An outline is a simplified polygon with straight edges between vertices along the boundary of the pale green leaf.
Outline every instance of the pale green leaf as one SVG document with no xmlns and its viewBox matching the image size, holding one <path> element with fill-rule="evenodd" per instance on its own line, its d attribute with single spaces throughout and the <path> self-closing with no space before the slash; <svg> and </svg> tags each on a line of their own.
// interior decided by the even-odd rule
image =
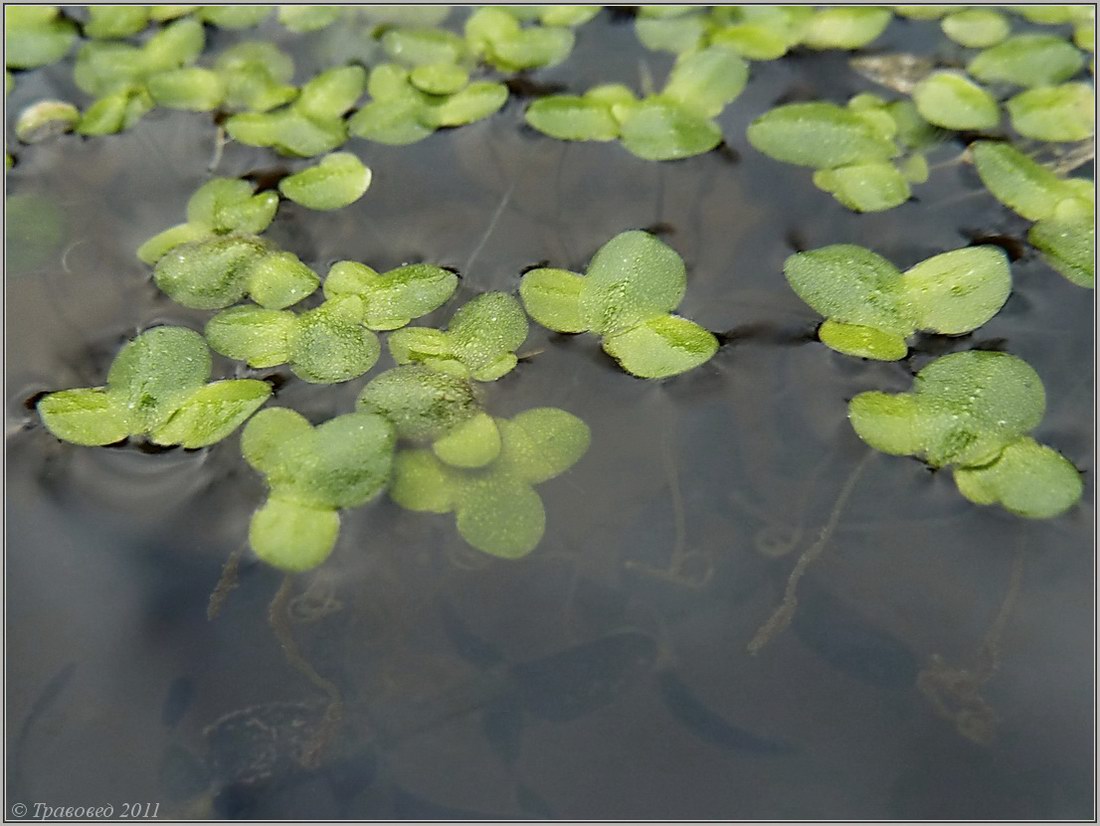
<svg viewBox="0 0 1100 826">
<path fill-rule="evenodd" d="M 425 264 L 412 264 L 390 270 L 371 282 L 368 290 L 363 296 L 368 304 L 364 323 L 373 330 L 388 330 L 402 327 L 412 320 L 435 310 L 449 299 L 457 287 L 458 279 L 453 273 L 436 266 Z"/>
<path fill-rule="evenodd" d="M 217 5 L 213 6 L 201 6 L 199 13 L 200 17 L 206 22 L 223 29 L 243 29 L 257 26 L 265 20 L 270 14 L 273 6 L 259 5 Z"/>
<path fill-rule="evenodd" d="M 624 370 L 638 377 L 653 379 L 670 377 L 690 370 L 708 361 L 717 352 L 718 342 L 712 334 L 693 322 L 674 315 L 663 315 L 652 318 L 624 331 L 603 338 L 603 349 L 620 363 Z"/>
<path fill-rule="evenodd" d="M 125 345 L 112 364 L 107 377 L 108 391 L 126 410 L 135 433 L 149 432 L 167 419 L 185 399 L 206 382 L 210 375 L 212 364 L 207 344 L 198 333 L 186 328 L 163 326 L 147 330 Z"/>
<path fill-rule="evenodd" d="M 323 30 L 339 20 L 343 12 L 342 8 L 338 6 L 298 5 L 279 5 L 277 11 L 277 18 L 279 23 L 291 31 L 301 33 Z"/>
<path fill-rule="evenodd" d="M 132 427 L 131 419 L 124 405 L 120 403 L 118 397 L 107 393 L 103 389 L 80 388 L 51 393 L 43 397 L 37 404 L 37 409 L 44 425 L 57 438 L 77 445 L 96 446 L 118 442 L 130 435 Z"/>
<path fill-rule="evenodd" d="M 88 7 L 88 20 L 83 29 L 85 36 L 97 39 L 125 38 L 141 32 L 149 22 L 149 9 L 145 6 L 103 6 L 93 5 Z"/>
<path fill-rule="evenodd" d="M 210 236 L 210 229 L 203 225 L 184 223 L 167 229 L 146 241 L 137 249 L 137 256 L 142 262 L 150 265 L 154 264 L 169 251 L 181 245 L 206 239 Z"/>
<path fill-rule="evenodd" d="M 348 152 L 339 152 L 323 157 L 317 165 L 303 170 L 282 180 L 279 185 L 280 192 L 288 199 L 314 210 L 335 210 L 351 204 L 364 194 L 371 183 L 372 171 L 362 163 L 356 155 Z"/>
<path fill-rule="evenodd" d="M 452 32 L 435 28 L 398 28 L 387 31 L 382 38 L 382 45 L 389 58 L 410 67 L 426 66 L 432 64 L 457 64 L 464 58 L 466 50 L 463 39 Z"/>
<path fill-rule="evenodd" d="M 906 300 L 911 306 L 919 328 L 949 335 L 966 333 L 984 324 L 998 312 L 1007 300 L 1011 289 L 1011 278 L 1007 256 L 998 246 L 979 246 L 955 250 L 926 259 L 905 272 L 902 282 Z"/>
<path fill-rule="evenodd" d="M 266 382 L 249 379 L 239 379 L 214 382 L 199 388 L 186 398 L 165 423 L 152 431 L 151 438 L 155 444 L 178 445 L 190 449 L 211 445 L 227 437 L 261 406 L 271 395 L 271 387 Z"/>
<path fill-rule="evenodd" d="M 84 135 L 98 135 L 113 134 L 130 128 L 155 106 L 144 86 L 130 86 L 121 89 L 97 100 L 86 110 L 76 128 L 77 132 Z"/>
<path fill-rule="evenodd" d="M 954 130 L 968 130 L 991 129 L 1000 123 L 1000 113 L 996 100 L 985 90 L 961 74 L 948 71 L 939 71 L 932 73 L 913 88 L 913 99 L 920 114 L 929 122 L 935 125 Z"/>
<path fill-rule="evenodd" d="M 196 67 L 187 67 L 159 73 L 151 76 L 148 80 L 148 91 L 157 104 L 170 108 L 192 111 L 211 111 L 217 108 L 224 98 L 226 89 L 224 80 L 216 73 L 210 70 Z"/>
<path fill-rule="evenodd" d="M 1053 216 L 1040 220 L 1028 231 L 1028 241 L 1043 253 L 1048 263 L 1074 284 L 1091 289 L 1094 285 L 1095 239 L 1095 220 L 1093 208 L 1081 199 L 1068 199 L 1060 204 Z"/>
<path fill-rule="evenodd" d="M 261 411 L 249 420 L 241 435 L 241 448 L 243 457 L 256 470 L 266 475 L 277 474 L 284 463 L 280 455 L 284 447 L 299 437 L 305 436 L 312 431 L 312 427 L 307 419 L 295 411 L 285 407 L 270 407 Z"/>
<path fill-rule="evenodd" d="M 1027 219 L 1036 221 L 1053 215 L 1058 203 L 1074 194 L 1062 179 L 1009 144 L 985 141 L 978 141 L 970 145 L 976 169 L 983 183 L 999 201 Z"/>
<path fill-rule="evenodd" d="M 540 7 L 539 19 L 544 25 L 553 26 L 563 26 L 572 28 L 583 24 L 591 20 L 598 14 L 602 7 L 598 5 L 547 5 Z"/>
<path fill-rule="evenodd" d="M 524 342 L 528 333 L 527 320 L 519 303 L 513 296 L 500 292 L 487 292 L 469 301 L 456 312 L 448 326 L 448 335 L 453 342 L 453 352 L 472 374 L 476 374 L 508 355 L 512 355 L 511 366 L 515 364 L 514 353 Z"/>
<path fill-rule="evenodd" d="M 379 358 L 381 350 L 377 336 L 357 321 L 346 318 L 334 308 L 326 304 L 299 315 L 297 325 L 290 339 L 291 368 L 296 375 L 308 382 L 323 384 L 343 382 L 357 377 L 368 371 Z"/>
<path fill-rule="evenodd" d="M 225 236 L 183 244 L 172 249 L 159 259 L 154 270 L 154 277 L 158 287 L 177 303 L 196 309 L 220 309 L 238 302 L 247 292 L 248 286 L 245 276 L 252 265 L 268 253 L 259 239 L 243 236 Z"/>
<path fill-rule="evenodd" d="M 858 212 L 879 212 L 898 206 L 908 200 L 911 193 L 907 180 L 892 163 L 883 161 L 864 164 L 858 164 L 830 169 L 819 170 L 814 173 L 813 180 L 815 186 L 831 194 L 846 207 Z"/>
<path fill-rule="evenodd" d="M 647 160 L 676 160 L 706 153 L 722 142 L 722 133 L 714 122 L 672 101 L 652 98 L 643 101 L 630 109 L 629 115 L 621 125 L 621 139 L 624 147 L 633 154 Z"/>
<path fill-rule="evenodd" d="M 58 8 L 51 6 L 34 7 L 20 6 L 6 6 L 4 11 L 5 19 L 5 62 L 8 69 L 28 69 L 48 65 L 64 58 L 72 47 L 77 35 L 76 26 L 69 20 L 58 17 Z M 15 11 L 24 8 L 42 9 L 33 13 Z"/>
<path fill-rule="evenodd" d="M 340 517 L 336 510 L 305 505 L 291 499 L 273 496 L 252 517 L 249 533 L 249 542 L 253 550 L 261 560 L 279 569 L 292 573 L 307 571 L 320 565 L 329 557 L 339 533 Z"/>
<path fill-rule="evenodd" d="M 80 112 L 73 104 L 55 100 L 42 100 L 28 107 L 21 112 L 15 124 L 15 134 L 22 143 L 35 143 L 71 131 L 80 120 Z"/>
<path fill-rule="evenodd" d="M 987 8 L 969 8 L 947 15 L 941 22 L 942 29 L 949 38 L 962 46 L 970 48 L 984 48 L 996 45 L 1006 39 L 1011 32 L 1011 24 L 1005 16 L 996 10 Z"/>
<path fill-rule="evenodd" d="M 586 320 L 586 328 L 605 336 L 625 331 L 643 321 L 676 309 L 686 292 L 686 271 L 682 260 L 676 251 L 649 233 L 635 230 L 618 234 L 600 248 L 589 263 L 581 294 L 581 308 Z"/>
<path fill-rule="evenodd" d="M 1092 136 L 1095 131 L 1096 107 L 1095 95 L 1091 85 L 1083 83 L 1067 83 L 1058 86 L 1029 89 L 1009 99 L 1006 104 L 1014 129 L 1022 136 L 1038 140 L 1065 142 L 1083 140 Z"/>
<path fill-rule="evenodd" d="M 348 121 L 348 130 L 352 135 L 388 145 L 406 145 L 420 141 L 433 133 L 434 127 L 425 125 L 421 120 L 425 105 L 414 97 L 392 100 L 372 100 L 357 111 Z"/>
<path fill-rule="evenodd" d="M 810 20 L 802 39 L 803 44 L 813 49 L 857 49 L 869 44 L 883 32 L 892 18 L 892 12 L 886 8 L 852 6 L 819 10 Z"/>
<path fill-rule="evenodd" d="M 733 50 L 723 46 L 713 46 L 703 50 L 680 56 L 675 63 L 662 93 L 662 97 L 676 102 L 708 118 L 717 116 L 731 102 L 742 93 L 748 78 L 748 67 L 744 60 Z"/>
<path fill-rule="evenodd" d="M 879 134 L 855 112 L 831 103 L 814 102 L 789 104 L 775 108 L 753 121 L 747 131 L 749 142 L 758 150 L 772 158 L 788 163 L 825 169 L 860 163 L 888 160 L 898 154 L 894 143 Z"/>
<path fill-rule="evenodd" d="M 896 361 L 905 357 L 909 351 L 904 337 L 895 332 L 886 331 L 873 327 L 848 324 L 826 319 L 818 329 L 818 338 L 829 348 L 846 355 L 881 361 Z"/>
<path fill-rule="evenodd" d="M 448 465 L 459 468 L 481 468 L 495 460 L 501 452 L 501 435 L 497 424 L 490 415 L 482 412 L 475 415 L 454 427 L 451 431 L 438 439 L 431 446 L 436 457 Z"/>
<path fill-rule="evenodd" d="M 297 316 L 290 311 L 267 309 L 249 304 L 223 310 L 213 317 L 205 326 L 205 335 L 211 348 L 220 354 L 236 360 L 246 361 L 252 368 L 267 368 L 286 363 L 290 360 L 290 340 L 297 323 Z"/>
<path fill-rule="evenodd" d="M 854 430 L 863 441 L 876 450 L 892 455 L 917 455 L 923 450 L 924 440 L 921 422 L 921 409 L 918 401 L 913 394 L 889 394 L 876 391 L 870 391 L 857 394 L 849 403 L 848 416 Z"/>
<path fill-rule="evenodd" d="M 456 93 L 469 83 L 469 73 L 462 67 L 453 63 L 442 62 L 419 65 L 410 72 L 409 77 L 410 82 L 418 89 L 426 93 L 437 95 L 448 95 Z"/>
<path fill-rule="evenodd" d="M 656 51 L 665 51 L 678 54 L 698 48 L 702 43 L 707 31 L 707 23 L 704 15 L 700 14 L 665 19 L 640 17 L 635 21 L 635 32 L 640 42 L 648 49 Z"/>
<path fill-rule="evenodd" d="M 581 304 L 581 296 L 585 282 L 583 276 L 562 269 L 538 268 L 524 274 L 520 287 L 520 295 L 527 313 L 537 322 L 543 326 L 559 332 L 580 333 L 589 329 Z"/>
<path fill-rule="evenodd" d="M 394 461 L 392 484 L 389 491 L 390 497 L 401 507 L 416 511 L 438 513 L 447 513 L 454 509 L 456 501 L 456 482 L 451 472 L 428 450 L 403 450 L 398 453 Z"/>
<path fill-rule="evenodd" d="M 895 334 L 903 338 L 913 332 L 917 322 L 903 298 L 901 274 L 893 264 L 875 253 L 862 247 L 846 244 L 837 244 L 789 256 L 784 265 L 784 272 L 789 283 L 801 299 L 826 318 L 847 324 L 870 327 Z"/>
<path fill-rule="evenodd" d="M 469 382 L 419 365 L 405 365 L 384 372 L 370 381 L 359 395 L 357 403 L 358 409 L 376 413 L 389 420 L 396 427 L 399 438 L 415 441 L 434 440 L 448 433 L 456 426 L 479 412 L 479 405 Z"/>
<path fill-rule="evenodd" d="M 612 115 L 608 105 L 588 98 L 564 95 L 544 97 L 532 103 L 525 112 L 525 121 L 538 131 L 561 140 L 594 141 L 611 141 L 619 136 L 619 125 Z"/>
<path fill-rule="evenodd" d="M 499 110 L 506 102 L 508 94 L 507 89 L 503 84 L 491 82 L 474 82 L 454 94 L 447 96 L 441 103 L 420 109 L 421 122 L 433 127 L 461 126 L 485 118 Z"/>
<path fill-rule="evenodd" d="M 293 104 L 295 110 L 311 119 L 320 120 L 339 117 L 354 107 L 366 88 L 367 82 L 367 72 L 362 66 L 352 65 L 329 69 L 317 75 L 305 84 Z"/>
<path fill-rule="evenodd" d="M 498 475 L 492 475 L 478 480 L 462 493 L 457 510 L 457 529 L 462 536 L 472 547 L 494 556 L 510 559 L 520 558 L 531 552 L 542 538 L 545 528 L 545 512 L 540 498 L 531 488 L 522 482 Z"/>
<path fill-rule="evenodd" d="M 997 45 L 982 51 L 968 64 L 967 71 L 976 78 L 987 83 L 1005 83 L 1028 87 L 1042 86 L 1060 83 L 1071 78 L 1085 65 L 1084 55 L 1062 37 L 1048 34 L 1019 34 Z"/>
<path fill-rule="evenodd" d="M 303 435 L 293 437 L 273 454 L 274 464 L 268 475 L 269 483 L 276 494 L 293 495 L 302 502 L 336 508 L 354 507 L 365 503 L 380 493 L 389 479 L 395 440 L 394 428 L 385 419 L 370 413 L 359 412 L 334 417 Z"/>
<path fill-rule="evenodd" d="M 559 27 L 534 27 L 523 29 L 518 33 L 508 38 L 494 41 L 487 55 L 490 62 L 498 69 L 509 71 L 552 67 L 564 61 L 572 51 L 576 36 L 570 29 Z"/>
<path fill-rule="evenodd" d="M 431 367 L 465 377 L 468 371 L 455 358 L 451 339 L 446 332 L 432 328 L 406 327 L 394 331 L 387 337 L 387 343 L 392 356 L 397 364 L 424 363 Z M 443 369 L 444 362 L 454 364 L 457 369 Z"/>
<path fill-rule="evenodd" d="M 560 475 L 577 463 L 587 451 L 590 443 L 590 429 L 582 420 L 566 411 L 555 408 L 536 408 L 522 412 L 509 420 L 499 420 L 502 443 L 500 466 L 505 472 L 532 484 L 538 484 Z"/>
<path fill-rule="evenodd" d="M 1024 517 L 1041 519 L 1052 518 L 1065 512 L 1081 498 L 1083 491 L 1082 479 L 1076 468 L 1057 451 L 1037 443 L 1029 437 L 1023 437 L 1008 445 L 997 459 L 985 467 L 957 468 L 952 473 L 960 492 L 967 498 L 979 504 L 999 504 L 1011 512 Z"/>
</svg>

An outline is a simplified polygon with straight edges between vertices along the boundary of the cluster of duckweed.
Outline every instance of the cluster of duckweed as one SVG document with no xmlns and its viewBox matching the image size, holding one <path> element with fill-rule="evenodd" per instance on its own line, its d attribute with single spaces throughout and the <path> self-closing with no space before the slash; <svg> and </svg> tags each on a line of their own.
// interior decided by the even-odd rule
<svg viewBox="0 0 1100 826">
<path fill-rule="evenodd" d="M 455 273 L 428 263 L 410 263 L 381 274 L 362 262 L 337 261 L 325 278 L 263 237 L 283 197 L 315 211 L 341 209 L 366 194 L 373 174 L 352 151 L 337 151 L 353 137 L 400 145 L 491 116 L 505 105 L 509 88 L 490 74 L 527 71 L 563 62 L 599 6 L 486 7 L 470 12 L 461 35 L 438 27 L 448 10 L 403 11 L 394 18 L 369 7 L 278 7 L 277 22 L 295 33 L 366 19 L 383 62 L 329 67 L 297 88 L 292 59 L 269 42 L 240 42 L 204 66 L 205 25 L 243 30 L 265 21 L 272 6 L 91 7 L 77 21 L 51 7 L 17 6 L 4 11 L 9 70 L 52 64 L 77 48 L 73 80 L 93 100 L 82 108 L 65 101 L 41 101 L 20 114 L 14 133 L 27 144 L 70 130 L 97 136 L 130 128 L 154 106 L 218 113 L 231 140 L 318 162 L 281 179 L 277 192 L 221 177 L 202 185 L 187 204 L 186 221 L 151 237 L 137 252 L 161 290 L 184 307 L 215 311 L 202 335 L 182 328 L 153 327 L 122 348 L 103 385 L 44 395 L 37 409 L 52 434 L 79 445 L 103 445 L 142 435 L 157 444 L 199 448 L 222 440 L 245 422 L 241 451 L 271 488 L 248 533 L 255 553 L 276 567 L 297 572 L 323 563 L 336 543 L 342 509 L 360 506 L 384 492 L 408 510 L 455 514 L 458 532 L 474 548 L 509 559 L 529 553 L 543 536 L 546 515 L 534 486 L 568 470 L 588 450 L 589 428 L 567 411 L 538 407 L 505 420 L 487 411 L 479 384 L 498 380 L 515 368 L 531 319 L 556 332 L 597 334 L 603 349 L 634 377 L 669 378 L 705 364 L 720 347 L 715 334 L 674 313 L 684 297 L 688 273 L 676 250 L 644 231 L 623 231 L 595 252 L 584 275 L 547 266 L 524 273 L 518 296 L 489 291 L 467 302 L 442 329 L 408 325 L 450 301 L 458 284 Z M 901 205 L 930 173 L 923 153 L 953 130 L 994 130 L 1002 118 L 994 91 L 1025 86 L 1004 104 L 1017 134 L 1039 140 L 1070 141 L 1092 136 L 1092 87 L 1075 81 L 1091 45 L 1092 7 L 1017 12 L 1035 24 L 1073 26 L 1071 37 L 1014 30 L 1005 12 L 954 7 L 827 8 L 745 7 L 640 7 L 635 26 L 643 45 L 678 55 L 660 92 L 605 83 L 578 95 L 547 95 L 529 105 L 524 118 L 537 131 L 562 140 L 620 141 L 636 157 L 667 162 L 708 152 L 723 141 L 716 118 L 746 88 L 753 61 L 776 60 L 795 48 L 855 50 L 872 43 L 897 16 L 941 20 L 944 33 L 962 48 L 981 49 L 962 71 L 930 71 L 910 85 L 911 100 L 860 94 L 843 104 L 821 101 L 781 105 L 752 122 L 747 138 L 763 155 L 815 169 L 813 183 L 858 213 Z M 851 401 L 850 419 L 860 438 L 882 451 L 949 467 L 966 498 L 1032 517 L 1055 517 L 1082 495 L 1078 472 L 1063 456 L 1028 437 L 1046 406 L 1041 381 L 1024 362 L 1005 354 L 966 351 L 925 366 L 909 394 L 862 393 Z M 964 335 L 993 318 L 1012 290 L 1009 263 L 998 247 L 974 247 L 937 254 L 903 272 L 869 249 L 840 243 L 790 256 L 783 270 L 795 292 L 824 317 L 818 338 L 839 353 L 891 362 L 905 357 L 914 332 Z M 978 173 L 995 198 L 1034 223 L 1028 237 L 1056 269 L 1081 286 L 1092 285 L 1094 194 L 1088 182 L 1055 174 L 993 134 L 970 147 Z M 397 366 L 367 382 L 353 411 L 315 426 L 286 407 L 257 411 L 272 393 L 269 384 L 251 378 L 210 382 L 210 349 L 258 369 L 285 364 L 306 383 L 346 383 L 372 370 L 382 350 L 381 332 Z M 292 310 L 320 287 L 324 300 L 310 310 Z"/>
</svg>

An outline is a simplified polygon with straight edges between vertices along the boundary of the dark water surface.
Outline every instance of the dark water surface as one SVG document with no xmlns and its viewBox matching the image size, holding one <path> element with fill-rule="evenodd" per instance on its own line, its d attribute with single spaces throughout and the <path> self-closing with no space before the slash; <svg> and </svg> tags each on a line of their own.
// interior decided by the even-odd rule
<svg viewBox="0 0 1100 826">
<path fill-rule="evenodd" d="M 8 180 L 7 346 L 7 803 L 77 805 L 161 802 L 160 816 L 420 818 L 1089 818 L 1093 810 L 1092 296 L 1055 273 L 1032 252 L 1013 264 L 1014 292 L 1003 312 L 969 337 L 923 339 L 909 363 L 872 363 L 844 357 L 811 340 L 817 317 L 786 286 L 781 263 L 793 250 L 846 241 L 871 247 L 903 268 L 983 234 L 1023 235 L 1026 225 L 985 194 L 955 141 L 932 152 L 933 176 L 905 206 L 876 215 L 855 215 L 812 186 L 809 171 L 767 160 L 745 142 L 745 125 L 782 98 L 844 99 L 877 88 L 850 70 L 842 54 L 802 54 L 753 66 L 749 88 L 719 119 L 731 151 L 661 165 L 634 158 L 616 144 L 563 144 L 525 129 L 516 97 L 496 117 L 404 147 L 348 143 L 376 174 L 360 202 L 331 214 L 283 203 L 268 236 L 323 273 L 335 259 L 361 260 L 381 270 L 416 259 L 458 268 L 464 277 L 456 299 L 422 323 L 442 323 L 459 303 L 484 290 L 516 291 L 522 269 L 542 261 L 581 271 L 596 248 L 622 230 L 660 225 L 689 268 L 683 314 L 731 339 L 705 367 L 665 382 L 642 382 L 619 371 L 590 336 L 555 336 L 533 324 L 520 368 L 486 389 L 495 416 L 546 405 L 569 409 L 592 427 L 592 449 L 573 470 L 539 488 L 548 512 L 547 536 L 523 561 L 496 560 L 465 547 L 450 518 L 404 512 L 386 498 L 349 512 L 333 557 L 291 584 L 290 627 L 302 656 L 344 698 L 344 718 L 312 767 L 301 760 L 323 728 L 327 695 L 288 661 L 267 616 L 282 576 L 244 555 L 239 584 L 213 622 L 205 611 L 225 559 L 246 544 L 248 519 L 265 494 L 260 478 L 240 460 L 238 436 L 203 451 L 80 448 L 57 442 L 23 404 L 40 391 L 99 384 L 121 343 L 154 323 L 201 327 L 210 314 L 178 307 L 158 292 L 133 249 L 182 217 L 187 197 L 206 179 L 216 131 L 208 116 L 158 110 L 126 134 L 85 140 L 72 135 L 20 150 Z M 1034 436 L 1064 453 L 1085 473 L 1085 501 L 1056 521 L 1032 522 L 963 501 L 948 476 L 906 459 L 869 453 L 845 421 L 847 399 L 866 389 L 901 390 L 931 357 L 977 346 L 1003 349 L 1031 362 L 1046 384 L 1049 411 Z M 659 83 L 672 59 L 642 50 L 630 25 L 605 14 L 581 29 L 573 58 L 536 76 L 580 91 L 599 81 L 636 82 L 643 65 Z M 753 657 L 745 647 L 778 602 L 796 557 L 814 542 L 855 470 L 860 470 L 823 556 L 805 573 L 794 624 Z M 366 378 L 327 388 L 304 384 L 286 371 L 276 401 L 318 420 L 349 411 Z M 297 45 L 300 78 L 365 49 L 353 30 L 294 38 L 270 22 L 261 35 Z M 19 75 L 9 112 L 47 94 L 76 99 L 66 65 Z M 224 176 L 302 163 L 231 143 L 215 172 Z M 935 43 L 935 25 L 895 21 L 875 49 L 890 51 Z M 215 378 L 251 372 L 215 356 Z M 950 669 L 976 677 L 950 695 Z M 214 33 L 214 50 L 242 36 Z"/>
</svg>

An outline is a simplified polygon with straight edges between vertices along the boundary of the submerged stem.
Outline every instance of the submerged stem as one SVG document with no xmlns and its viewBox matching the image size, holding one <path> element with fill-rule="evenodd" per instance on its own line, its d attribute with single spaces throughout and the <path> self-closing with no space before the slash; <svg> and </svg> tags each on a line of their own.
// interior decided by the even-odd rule
<svg viewBox="0 0 1100 826">
<path fill-rule="evenodd" d="M 748 651 L 754 655 L 790 624 L 797 606 L 797 585 L 807 569 L 823 552 L 839 521 L 840 517 L 861 474 L 872 454 L 868 452 L 854 468 L 842 488 L 827 522 L 821 531 L 817 539 L 798 559 L 788 579 L 783 600 L 770 617 L 758 630 L 748 645 Z"/>
<path fill-rule="evenodd" d="M 269 606 L 269 622 L 282 648 L 289 664 L 329 697 L 329 702 L 314 738 L 302 753 L 301 762 L 304 768 L 315 768 L 319 765 L 321 754 L 332 738 L 343 715 L 343 701 L 338 687 L 329 680 L 320 675 L 302 654 L 293 636 L 290 621 L 289 607 L 292 588 L 292 576 L 287 574 Z"/>
<path fill-rule="evenodd" d="M 241 544 L 229 556 L 223 566 L 221 575 L 208 601 L 207 616 L 209 621 L 214 620 L 220 613 L 230 593 L 237 588 L 239 584 L 238 580 L 239 564 L 245 547 Z"/>
</svg>

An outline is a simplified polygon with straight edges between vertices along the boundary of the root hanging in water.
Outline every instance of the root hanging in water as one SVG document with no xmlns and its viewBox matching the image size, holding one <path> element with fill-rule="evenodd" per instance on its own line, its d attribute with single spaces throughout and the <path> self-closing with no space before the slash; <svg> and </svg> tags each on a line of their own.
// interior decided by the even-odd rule
<svg viewBox="0 0 1100 826">
<path fill-rule="evenodd" d="M 793 618 L 797 605 L 797 585 L 807 569 L 824 551 L 857 482 L 872 453 L 868 452 L 855 467 L 842 487 L 828 520 L 814 543 L 798 559 L 788 579 L 783 600 L 770 617 L 758 630 L 748 645 L 748 651 L 755 655 L 777 635 L 787 627 Z"/>
<path fill-rule="evenodd" d="M 329 701 L 315 735 L 303 750 L 300 763 L 305 769 L 315 769 L 320 765 L 321 757 L 325 749 L 331 742 L 343 717 L 343 701 L 338 687 L 318 673 L 302 654 L 293 636 L 290 621 L 289 605 L 291 601 L 292 577 L 287 574 L 269 606 L 269 622 L 284 652 L 288 663 L 328 697 Z"/>
<path fill-rule="evenodd" d="M 230 593 L 238 587 L 238 576 L 240 560 L 243 554 L 243 544 L 231 553 L 223 566 L 221 575 L 208 601 L 207 616 L 209 621 L 214 620 L 220 613 Z"/>
<path fill-rule="evenodd" d="M 996 673 L 1001 662 L 1001 641 L 1008 619 L 1018 597 L 1022 580 L 1024 560 L 1024 549 L 1020 548 L 1014 561 L 1009 586 L 1000 608 L 984 637 L 970 668 L 950 667 L 939 653 L 932 655 L 928 666 L 917 675 L 917 686 L 939 716 L 953 722 L 961 735 L 981 745 L 988 745 L 995 737 L 999 716 L 980 692 Z"/>
</svg>

